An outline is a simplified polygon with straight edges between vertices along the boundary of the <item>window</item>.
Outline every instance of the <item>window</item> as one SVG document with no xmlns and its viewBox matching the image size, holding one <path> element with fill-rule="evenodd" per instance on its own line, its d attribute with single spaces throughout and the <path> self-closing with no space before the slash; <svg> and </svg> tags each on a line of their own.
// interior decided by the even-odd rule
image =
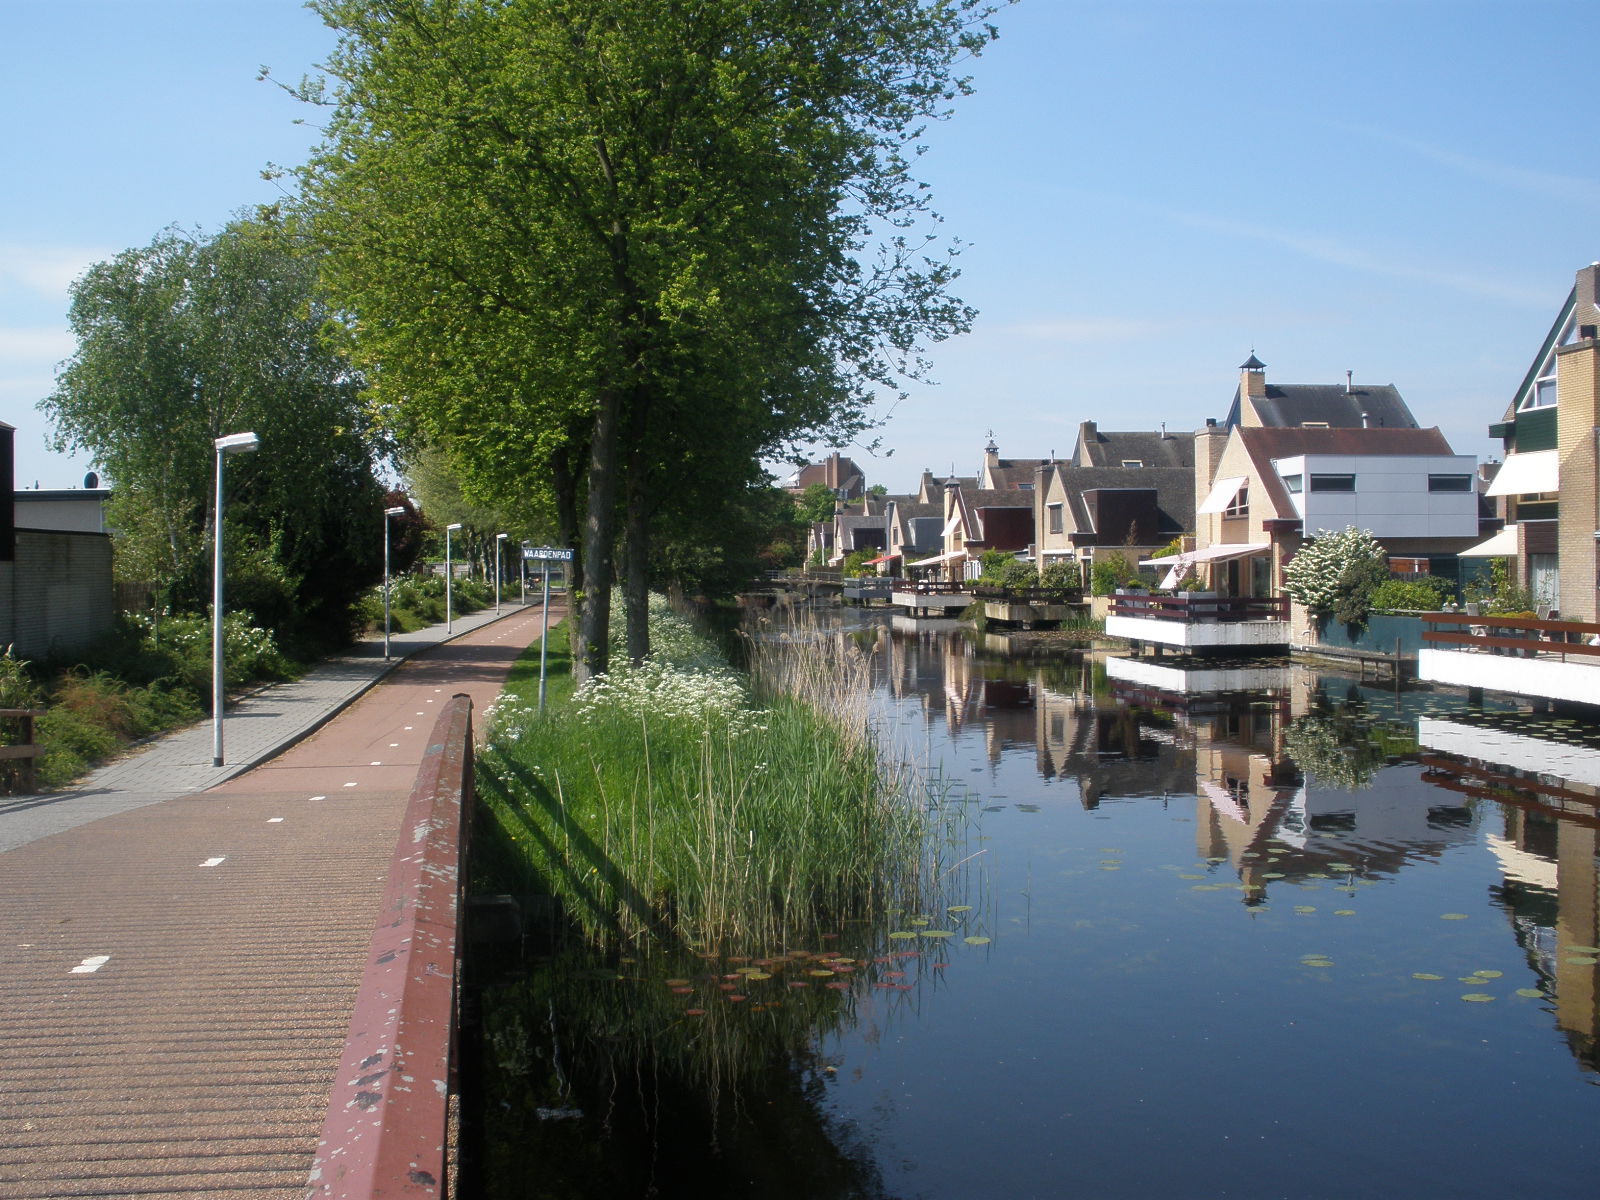
<svg viewBox="0 0 1600 1200">
<path fill-rule="evenodd" d="M 1324 429 L 1329 428 L 1329 423 L 1325 421 L 1303 421 L 1300 427 L 1308 429 Z"/>
<path fill-rule="evenodd" d="M 1314 492 L 1352 492 L 1356 490 L 1354 474 L 1311 474 L 1309 491 Z"/>
<path fill-rule="evenodd" d="M 1144 465 L 1142 460 L 1134 459 L 1122 459 L 1120 465 L 1124 468 L 1142 468 Z"/>
<path fill-rule="evenodd" d="M 1444 492 L 1452 492 L 1465 493 L 1473 490 L 1473 476 L 1466 474 L 1429 474 L 1429 491 L 1437 493 Z"/>
<path fill-rule="evenodd" d="M 1298 494 L 1302 492 L 1303 488 L 1303 476 L 1298 474 L 1282 477 L 1286 488 L 1291 494 Z"/>
<path fill-rule="evenodd" d="M 1240 518 L 1247 517 L 1249 509 L 1248 502 L 1248 485 L 1241 485 L 1223 513 L 1224 518 Z"/>
<path fill-rule="evenodd" d="M 1052 534 L 1061 534 L 1063 530 L 1063 505 L 1059 503 L 1047 505 L 1048 519 L 1048 531 Z"/>
</svg>

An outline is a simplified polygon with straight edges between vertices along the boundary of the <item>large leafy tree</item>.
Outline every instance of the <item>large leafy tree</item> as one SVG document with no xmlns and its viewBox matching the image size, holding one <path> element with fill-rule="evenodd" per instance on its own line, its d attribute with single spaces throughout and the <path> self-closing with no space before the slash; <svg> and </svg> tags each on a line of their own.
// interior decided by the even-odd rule
<svg viewBox="0 0 1600 1200">
<path fill-rule="evenodd" d="M 443 439 L 469 471 L 525 492 L 532 478 L 548 486 L 563 534 L 582 549 L 581 671 L 604 670 L 615 545 L 626 547 L 632 653 L 643 652 L 643 592 L 652 522 L 750 480 L 755 458 L 821 432 L 845 435 L 861 429 L 876 391 L 920 372 L 922 345 L 966 328 L 971 313 L 946 293 L 955 272 L 915 228 L 932 214 L 908 166 L 924 124 L 964 88 L 953 67 L 993 36 L 985 0 L 315 0 L 340 37 L 329 94 L 313 84 L 304 93 L 332 104 L 326 144 L 301 173 L 308 215 L 327 252 L 328 284 L 356 316 L 357 352 L 373 370 L 374 398 L 405 437 Z M 698 456 L 708 430 L 722 449 Z"/>
<path fill-rule="evenodd" d="M 379 571 L 383 490 L 376 481 L 360 380 L 322 336 L 332 314 L 316 298 L 317 267 L 273 220 L 240 219 L 210 238 L 171 230 L 90 269 L 73 287 L 69 317 L 78 348 L 58 374 L 56 390 L 39 405 L 54 418 L 57 446 L 87 449 L 115 488 L 113 519 L 128 567 L 159 585 L 179 606 L 200 606 L 208 592 L 208 541 L 213 519 L 213 438 L 252 429 L 262 439 L 259 452 L 229 460 L 226 507 L 230 529 L 236 525 L 234 597 L 293 638 L 318 639 L 346 634 L 352 601 Z"/>
</svg>

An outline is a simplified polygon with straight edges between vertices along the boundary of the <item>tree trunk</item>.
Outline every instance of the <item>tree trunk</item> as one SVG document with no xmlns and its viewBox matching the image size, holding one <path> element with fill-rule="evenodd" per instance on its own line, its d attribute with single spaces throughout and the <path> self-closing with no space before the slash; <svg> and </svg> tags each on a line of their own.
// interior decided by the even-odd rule
<svg viewBox="0 0 1600 1200">
<path fill-rule="evenodd" d="M 583 564 L 583 595 L 579 603 L 578 643 L 574 648 L 574 680 L 579 684 L 607 670 L 611 590 L 614 576 L 613 549 L 618 481 L 618 446 L 623 394 L 614 386 L 606 386 L 599 394 L 589 458 L 587 510 L 584 525 Z"/>
<path fill-rule="evenodd" d="M 650 638 L 648 622 L 649 594 L 649 554 L 646 470 L 643 453 L 632 454 L 627 482 L 624 549 L 624 593 L 627 627 L 627 645 L 630 661 L 637 666 L 650 653 Z"/>
</svg>

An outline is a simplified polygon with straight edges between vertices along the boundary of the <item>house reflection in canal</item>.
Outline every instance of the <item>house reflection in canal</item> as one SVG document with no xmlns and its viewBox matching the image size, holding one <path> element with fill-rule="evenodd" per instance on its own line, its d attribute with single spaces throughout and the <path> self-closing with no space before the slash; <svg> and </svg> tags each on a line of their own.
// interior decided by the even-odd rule
<svg viewBox="0 0 1600 1200">
<path fill-rule="evenodd" d="M 1488 845 L 1500 863 L 1505 878 L 1495 897 L 1511 924 L 1518 943 L 1545 990 L 1554 996 L 1556 1020 L 1580 1063 L 1592 1073 L 1600 1070 L 1600 863 L 1600 744 L 1572 729 L 1573 721 L 1556 722 L 1523 714 L 1465 712 L 1445 718 L 1424 717 L 1418 721 L 1425 780 L 1443 791 L 1497 803 L 1504 832 L 1488 835 Z"/>
</svg>

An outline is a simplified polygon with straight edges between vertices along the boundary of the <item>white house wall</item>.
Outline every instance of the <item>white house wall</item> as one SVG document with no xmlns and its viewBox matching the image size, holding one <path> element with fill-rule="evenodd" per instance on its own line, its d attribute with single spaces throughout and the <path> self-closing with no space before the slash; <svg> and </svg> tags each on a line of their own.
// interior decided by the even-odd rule
<svg viewBox="0 0 1600 1200">
<path fill-rule="evenodd" d="M 1352 525 L 1372 532 L 1378 538 L 1454 538 L 1478 535 L 1478 505 L 1476 492 L 1430 492 L 1429 475 L 1475 475 L 1476 459 L 1472 456 L 1308 455 L 1274 461 L 1279 477 L 1302 476 L 1302 492 L 1290 494 L 1308 537 L 1320 530 L 1340 530 Z M 1311 492 L 1311 475 L 1354 475 L 1354 492 Z"/>
</svg>

